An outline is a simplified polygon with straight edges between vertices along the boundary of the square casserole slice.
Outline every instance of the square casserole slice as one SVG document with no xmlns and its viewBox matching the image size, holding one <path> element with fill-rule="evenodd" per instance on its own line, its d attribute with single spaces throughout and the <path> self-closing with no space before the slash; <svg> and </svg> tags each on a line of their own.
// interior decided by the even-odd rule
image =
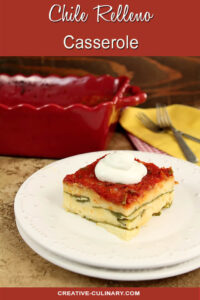
<svg viewBox="0 0 200 300">
<path fill-rule="evenodd" d="M 154 215 L 159 215 L 162 209 L 170 206 L 173 199 L 175 179 L 174 178 L 172 168 L 160 168 L 152 163 L 148 163 L 137 160 L 145 165 L 147 169 L 147 175 L 143 177 L 140 183 L 134 184 L 116 184 L 99 181 L 95 175 L 94 169 L 99 159 L 83 168 L 79 169 L 76 173 L 68 175 L 63 179 L 64 195 L 63 207 L 68 211 L 79 215 L 95 223 L 124 240 L 129 240 L 138 233 L 140 227 L 146 223 Z"/>
</svg>

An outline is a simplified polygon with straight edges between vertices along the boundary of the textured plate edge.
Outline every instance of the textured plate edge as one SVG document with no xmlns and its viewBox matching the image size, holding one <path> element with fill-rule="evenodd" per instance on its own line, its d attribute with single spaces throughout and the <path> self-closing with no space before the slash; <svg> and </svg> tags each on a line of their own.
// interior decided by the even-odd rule
<svg viewBox="0 0 200 300">
<path fill-rule="evenodd" d="M 19 194 L 25 183 L 38 173 L 42 171 L 43 170 L 56 166 L 56 164 L 58 164 L 62 163 L 66 159 L 79 157 L 87 155 L 102 155 L 116 151 L 125 151 L 130 152 L 134 154 L 140 154 L 144 156 L 149 155 L 157 157 L 166 157 L 167 160 L 172 159 L 172 160 L 186 164 L 198 169 L 199 171 L 199 166 L 197 166 L 187 161 L 182 160 L 163 154 L 152 153 L 139 151 L 125 150 L 109 150 L 105 151 L 102 151 L 86 153 L 80 154 L 62 159 L 49 164 L 46 166 L 40 169 L 27 178 L 25 182 L 22 184 L 17 193 L 15 197 L 14 208 L 15 215 L 17 220 L 16 207 L 16 201 Z M 198 250 L 194 250 L 196 254 L 192 253 L 188 254 L 188 255 L 175 260 L 165 261 L 165 263 L 158 262 L 157 264 L 148 264 L 147 268 L 159 268 L 171 266 L 177 264 L 179 264 L 196 257 L 200 254 L 198 253 L 197 253 L 200 247 L 198 245 Z M 112 264 L 107 263 L 105 264 L 101 264 L 101 265 L 95 261 L 91 261 L 91 259 L 87 260 L 87 264 L 91 266 L 99 267 L 104 268 L 109 268 L 118 269 L 123 267 L 123 269 L 130 269 L 130 265 L 125 266 L 119 263 L 116 267 Z M 80 258 L 79 256 L 78 261 L 76 256 L 71 253 L 69 253 L 62 256 L 66 258 L 66 259 L 76 261 L 82 264 L 86 264 L 85 258 Z M 57 255 L 57 256 L 62 255 L 54 249 L 49 250 L 46 246 L 41 243 L 40 246 L 48 251 L 49 251 Z M 145 268 L 143 264 L 141 264 L 134 265 L 135 270 L 136 269 L 140 269 Z M 23 229 L 25 233 L 29 236 L 29 232 L 25 229 Z M 37 243 L 37 239 L 33 237 L 32 238 L 36 244 Z M 23 223 L 22 225 L 19 219 L 18 220 L 19 224 L 23 228 Z"/>
<path fill-rule="evenodd" d="M 117 270 L 113 270 L 113 274 L 109 274 L 105 275 L 106 269 L 104 274 L 91 274 L 91 272 L 99 272 L 99 269 L 95 270 L 95 267 L 93 267 L 77 263 L 72 262 L 65 259 L 68 265 L 67 267 L 62 264 L 59 260 L 59 257 L 56 258 L 56 254 L 54 258 L 48 256 L 48 259 L 46 256 L 45 252 L 49 252 L 43 248 L 39 245 L 33 241 L 28 237 L 26 235 L 20 227 L 20 225 L 16 223 L 17 227 L 20 235 L 26 244 L 35 252 L 44 259 L 57 266 L 69 271 L 80 274 L 86 276 L 107 280 L 122 281 L 143 281 L 158 280 L 172 277 L 188 273 L 197 269 L 200 267 L 200 256 L 198 262 L 195 262 L 195 265 L 189 266 L 186 265 L 184 269 L 179 271 L 171 270 L 170 269 L 175 266 L 164 268 L 166 273 L 166 269 L 171 272 L 167 273 L 169 274 L 164 273 L 163 275 L 147 275 L 143 275 L 143 278 L 139 277 L 139 278 L 135 275 L 134 270 L 130 273 L 125 271 L 125 278 L 121 278 L 124 274 L 121 273 L 117 275 Z M 192 263 L 189 261 L 183 264 Z M 82 271 L 80 271 L 80 266 L 82 267 Z M 73 265 L 77 265 L 74 269 Z M 178 267 L 182 264 L 178 264 L 177 267 Z M 129 275 L 127 278 L 126 275 L 129 273 Z M 193 259 L 197 261 L 197 258 Z M 71 268 L 69 265 L 71 262 Z M 136 270 L 138 275 L 138 270 Z M 85 272 L 84 268 L 85 266 Z M 87 267 L 87 272 L 86 270 Z"/>
</svg>

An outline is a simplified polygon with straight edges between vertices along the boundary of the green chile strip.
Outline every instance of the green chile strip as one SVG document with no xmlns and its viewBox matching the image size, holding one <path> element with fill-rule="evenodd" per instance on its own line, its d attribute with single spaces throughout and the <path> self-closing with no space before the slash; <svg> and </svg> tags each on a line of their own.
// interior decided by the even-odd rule
<svg viewBox="0 0 200 300">
<path fill-rule="evenodd" d="M 131 221 L 134 219 L 129 219 L 133 214 L 143 207 L 151 203 L 156 200 L 160 197 L 166 194 L 174 192 L 173 191 L 173 190 L 162 194 L 161 194 L 152 200 L 143 204 L 132 212 L 129 216 L 126 216 L 118 212 L 111 211 L 111 210 L 99 207 L 94 206 L 94 208 L 104 209 L 110 211 L 119 221 L 119 219 L 123 221 L 127 220 L 131 220 Z M 135 220 L 135 217 L 134 218 Z"/>
<path fill-rule="evenodd" d="M 113 225 L 113 224 L 105 222 L 97 222 L 93 220 L 86 217 L 83 218 L 85 218 L 96 223 L 99 223 L 111 225 L 119 228 L 123 228 L 127 230 L 132 230 L 135 228 L 130 229 L 126 229 L 126 225 L 125 222 L 127 221 L 131 222 L 135 220 L 138 216 L 142 216 L 143 212 L 144 214 L 145 209 L 143 209 L 141 213 L 135 216 L 134 218 L 130 219 L 131 216 L 140 209 L 145 206 L 151 203 L 156 200 L 160 197 L 166 194 L 174 192 L 173 191 L 174 190 L 161 194 L 152 200 L 146 203 L 145 203 L 138 208 L 136 209 L 128 216 L 127 217 L 122 214 L 118 212 L 114 212 L 108 209 L 107 209 L 100 207 L 94 206 L 93 208 L 99 209 L 103 209 L 108 211 L 116 217 L 118 222 L 123 226 L 121 226 Z M 71 194 L 66 192 L 64 193 L 68 194 L 75 199 L 75 201 L 82 203 L 90 202 L 90 201 L 89 197 L 79 195 Z M 162 208 L 167 208 L 171 206 L 171 204 L 167 204 Z M 157 213 L 153 215 L 159 215 L 160 213 L 157 214 Z"/>
<path fill-rule="evenodd" d="M 90 201 L 89 197 L 78 195 L 73 194 L 75 195 L 73 195 L 69 193 L 65 192 L 65 193 L 70 195 L 71 197 L 76 198 L 74 199 L 78 202 L 84 203 L 87 202 L 91 202 Z"/>
</svg>

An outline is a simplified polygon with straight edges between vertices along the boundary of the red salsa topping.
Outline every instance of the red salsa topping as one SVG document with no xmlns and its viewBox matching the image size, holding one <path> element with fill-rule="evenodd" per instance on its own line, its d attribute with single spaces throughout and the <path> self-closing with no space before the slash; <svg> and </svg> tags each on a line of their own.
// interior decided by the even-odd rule
<svg viewBox="0 0 200 300">
<path fill-rule="evenodd" d="M 68 175 L 64 178 L 64 182 L 71 184 L 77 183 L 83 186 L 93 190 L 102 197 L 106 200 L 113 203 L 117 205 L 123 205 L 128 207 L 133 202 L 137 201 L 138 197 L 142 196 L 144 192 L 152 189 L 155 185 L 157 183 L 167 179 L 171 176 L 173 176 L 173 172 L 171 168 L 160 168 L 153 164 L 154 163 L 149 163 L 143 162 L 137 159 L 135 160 L 142 163 L 146 166 L 147 170 L 147 175 L 143 177 L 140 183 L 134 184 L 127 184 L 129 185 L 123 184 L 106 182 L 100 181 L 96 178 L 94 170 L 96 165 L 101 158 L 91 164 L 85 167 L 80 169 L 74 174 Z"/>
</svg>

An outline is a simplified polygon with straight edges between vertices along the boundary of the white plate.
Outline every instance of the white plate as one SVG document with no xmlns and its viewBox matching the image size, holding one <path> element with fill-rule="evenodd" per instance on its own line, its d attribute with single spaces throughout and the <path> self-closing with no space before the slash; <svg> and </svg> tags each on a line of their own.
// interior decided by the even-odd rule
<svg viewBox="0 0 200 300">
<path fill-rule="evenodd" d="M 80 274 L 98 278 L 105 279 L 123 281 L 139 281 L 160 279 L 175 276 L 189 272 L 196 269 L 200 267 L 200 257 L 190 260 L 186 262 L 168 267 L 155 269 L 127 270 L 117 270 L 98 268 L 82 264 L 77 263 L 58 256 L 40 246 L 26 235 L 18 224 L 17 225 L 18 229 L 22 237 L 27 244 L 37 253 L 42 257 L 47 260 L 58 266 L 63 268 Z"/>
<path fill-rule="evenodd" d="M 67 213 L 62 206 L 62 180 L 66 174 L 72 173 L 78 169 L 94 161 L 106 153 L 112 151 L 103 151 L 79 155 L 58 161 L 38 171 L 26 180 L 17 193 L 15 201 L 15 215 L 25 233 L 41 246 L 59 256 L 82 263 L 95 266 L 108 268 L 125 269 L 157 268 L 180 263 L 200 255 L 200 168 L 190 163 L 164 155 L 158 154 L 131 151 L 135 157 L 148 162 L 153 162 L 159 166 L 172 166 L 175 172 L 175 178 L 179 181 L 179 185 L 176 186 L 174 202 L 170 209 L 166 209 L 160 217 L 154 217 L 143 227 L 138 235 L 129 242 L 123 241 L 91 222 L 71 213 Z"/>
</svg>

